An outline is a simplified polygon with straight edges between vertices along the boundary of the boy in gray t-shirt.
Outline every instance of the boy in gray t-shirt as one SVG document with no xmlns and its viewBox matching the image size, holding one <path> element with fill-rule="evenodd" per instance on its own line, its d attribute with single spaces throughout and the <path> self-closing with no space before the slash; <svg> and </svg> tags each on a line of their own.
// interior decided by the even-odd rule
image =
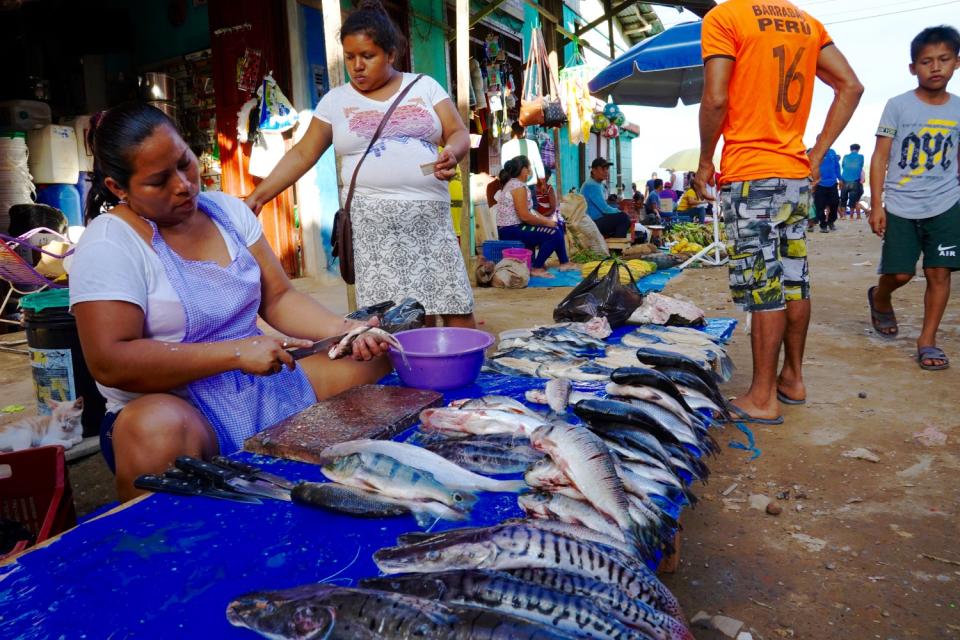
<svg viewBox="0 0 960 640">
<path fill-rule="evenodd" d="M 954 72 L 960 65 L 960 34 L 952 26 L 926 28 L 911 43 L 911 72 L 919 81 L 916 89 L 890 99 L 885 107 L 877 133 L 877 144 L 871 161 L 870 180 L 872 205 L 869 220 L 872 230 L 883 239 L 879 283 L 868 290 L 868 299 L 873 327 L 880 335 L 891 338 L 898 334 L 898 326 L 890 294 L 913 279 L 918 259 L 922 253 L 926 288 L 923 325 L 917 340 L 917 358 L 920 368 L 939 371 L 949 366 L 948 356 L 936 345 L 936 335 L 949 298 L 951 272 L 960 268 L 960 99 L 945 90 Z"/>
</svg>

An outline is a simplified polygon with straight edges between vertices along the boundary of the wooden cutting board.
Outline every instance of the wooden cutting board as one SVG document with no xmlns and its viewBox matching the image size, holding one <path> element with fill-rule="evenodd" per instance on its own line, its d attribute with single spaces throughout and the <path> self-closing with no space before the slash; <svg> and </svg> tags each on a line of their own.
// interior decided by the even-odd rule
<svg viewBox="0 0 960 640">
<path fill-rule="evenodd" d="M 439 406 L 443 396 L 439 392 L 384 385 L 361 385 L 319 402 L 246 440 L 243 447 L 249 452 L 311 463 L 321 463 L 319 453 L 330 445 L 361 438 L 389 439 L 418 421 L 420 412 L 425 408 Z"/>
</svg>

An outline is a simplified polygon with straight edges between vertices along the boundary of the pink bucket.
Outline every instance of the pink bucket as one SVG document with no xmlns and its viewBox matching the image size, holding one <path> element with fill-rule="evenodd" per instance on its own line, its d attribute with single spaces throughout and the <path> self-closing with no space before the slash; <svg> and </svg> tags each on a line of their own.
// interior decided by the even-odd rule
<svg viewBox="0 0 960 640">
<path fill-rule="evenodd" d="M 508 249 L 504 249 L 502 253 L 503 257 L 513 259 L 525 263 L 529 269 L 532 268 L 532 251 L 525 249 L 512 248 Z"/>
</svg>

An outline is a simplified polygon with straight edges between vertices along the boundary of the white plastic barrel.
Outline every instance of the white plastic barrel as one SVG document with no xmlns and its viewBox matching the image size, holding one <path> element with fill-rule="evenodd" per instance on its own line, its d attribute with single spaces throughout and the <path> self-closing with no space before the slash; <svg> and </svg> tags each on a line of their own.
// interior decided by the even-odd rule
<svg viewBox="0 0 960 640">
<path fill-rule="evenodd" d="M 76 185 L 79 178 L 77 139 L 73 126 L 48 125 L 43 128 L 27 132 L 27 145 L 30 152 L 29 167 L 36 184 L 51 184 L 55 183 Z"/>
</svg>

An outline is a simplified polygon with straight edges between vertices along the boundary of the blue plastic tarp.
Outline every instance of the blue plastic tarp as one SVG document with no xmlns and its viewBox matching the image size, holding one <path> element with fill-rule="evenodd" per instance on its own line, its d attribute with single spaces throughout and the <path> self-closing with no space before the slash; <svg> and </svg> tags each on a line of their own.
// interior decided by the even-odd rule
<svg viewBox="0 0 960 640">
<path fill-rule="evenodd" d="M 230 600 L 249 591 L 280 589 L 324 580 L 352 586 L 358 578 L 379 575 L 371 555 L 379 548 L 393 544 L 399 534 L 420 529 L 412 517 L 366 520 L 278 501 L 252 505 L 211 499 L 157 494 L 107 516 L 82 524 L 48 545 L 34 550 L 0 569 L 0 638 L 175 638 L 184 637 L 251 638 L 249 632 L 229 626 L 224 613 Z M 545 381 L 483 373 L 475 384 L 445 394 L 445 400 L 504 393 L 522 400 L 525 390 L 542 387 Z M 484 494 L 475 505 L 470 525 L 490 525 L 521 514 L 514 494 Z M 240 457 L 293 480 L 322 480 L 319 468 L 314 465 L 240 453 Z M 736 324 L 734 319 L 713 319 L 705 330 L 718 337 L 729 338 Z M 463 526 L 453 522 L 438 522 L 433 530 Z M 609 341 L 617 342 L 630 328 L 619 329 Z M 398 384 L 395 376 L 388 376 L 383 383 Z"/>
</svg>

